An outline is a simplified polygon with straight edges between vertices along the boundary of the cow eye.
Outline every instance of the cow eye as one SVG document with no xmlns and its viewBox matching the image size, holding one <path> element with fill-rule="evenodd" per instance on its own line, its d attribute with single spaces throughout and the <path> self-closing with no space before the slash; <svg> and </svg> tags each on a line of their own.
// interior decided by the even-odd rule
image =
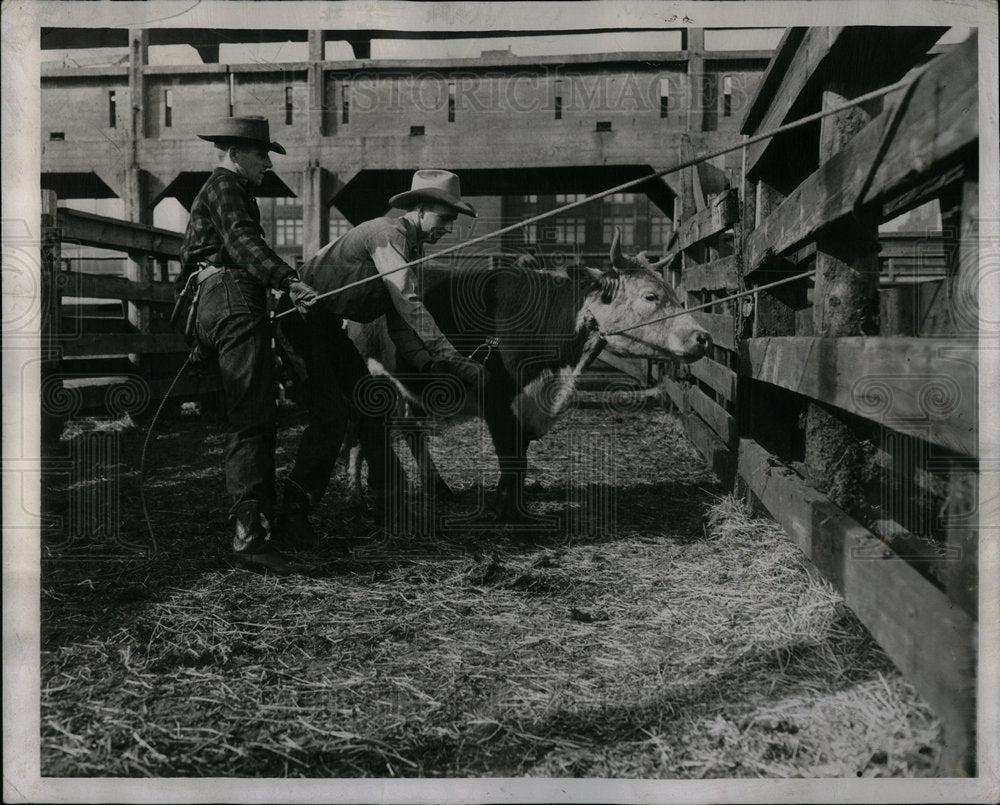
<svg viewBox="0 0 1000 805">
<path fill-rule="evenodd" d="M 657 294 L 653 292 L 646 292 L 643 298 L 647 301 L 654 302 L 658 302 L 659 298 Z"/>
</svg>

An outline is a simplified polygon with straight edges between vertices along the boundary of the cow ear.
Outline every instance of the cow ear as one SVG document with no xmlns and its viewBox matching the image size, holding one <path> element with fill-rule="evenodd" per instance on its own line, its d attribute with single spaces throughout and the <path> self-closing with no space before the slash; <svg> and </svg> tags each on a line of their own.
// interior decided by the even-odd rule
<svg viewBox="0 0 1000 805">
<path fill-rule="evenodd" d="M 603 273 L 600 278 L 599 283 L 601 291 L 601 301 L 606 304 L 611 302 L 615 293 L 618 289 L 621 277 L 618 272 L 613 269 Z"/>
<path fill-rule="evenodd" d="M 568 266 L 564 269 L 569 277 L 580 284 L 590 285 L 595 287 L 600 284 L 605 272 L 601 270 L 584 266 Z"/>
</svg>

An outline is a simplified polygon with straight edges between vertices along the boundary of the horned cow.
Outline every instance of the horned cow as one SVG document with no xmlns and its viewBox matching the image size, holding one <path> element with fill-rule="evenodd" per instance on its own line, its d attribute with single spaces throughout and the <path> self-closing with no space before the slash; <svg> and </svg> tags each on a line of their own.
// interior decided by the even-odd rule
<svg viewBox="0 0 1000 805">
<path fill-rule="evenodd" d="M 611 249 L 611 268 L 604 270 L 577 268 L 538 270 L 519 265 L 489 271 L 424 268 L 420 274 L 422 300 L 457 351 L 481 361 L 487 370 L 485 386 L 458 402 L 447 395 L 445 403 L 434 405 L 429 384 L 455 380 L 416 372 L 397 361 L 381 319 L 367 325 L 349 324 L 349 331 L 375 374 L 389 376 L 410 408 L 422 414 L 477 415 L 486 420 L 502 472 L 497 489 L 497 509 L 504 518 L 519 519 L 526 513 L 522 501 L 528 445 L 545 434 L 571 402 L 580 375 L 602 349 L 623 357 L 697 361 L 711 347 L 711 336 L 684 310 L 674 291 L 643 254 L 625 256 L 617 231 Z M 447 491 L 421 440 L 417 457 L 425 483 L 435 483 L 441 492 Z"/>
</svg>

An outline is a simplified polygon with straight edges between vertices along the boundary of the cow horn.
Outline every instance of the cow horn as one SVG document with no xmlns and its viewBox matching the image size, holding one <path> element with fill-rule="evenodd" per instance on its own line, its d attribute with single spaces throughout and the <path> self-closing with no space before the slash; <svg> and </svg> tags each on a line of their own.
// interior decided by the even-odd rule
<svg viewBox="0 0 1000 805">
<path fill-rule="evenodd" d="M 674 254 L 668 254 L 667 256 L 656 262 L 651 264 L 650 268 L 655 271 L 661 269 L 671 262 L 673 258 Z"/>
<path fill-rule="evenodd" d="M 613 268 L 625 270 L 632 267 L 628 260 L 622 252 L 621 247 L 621 228 L 616 226 L 610 251 L 611 264 Z"/>
<path fill-rule="evenodd" d="M 634 256 L 626 255 L 622 252 L 621 245 L 621 231 L 620 227 L 616 227 L 611 248 L 611 261 L 613 269 L 628 271 L 645 270 L 649 268 L 649 263 L 645 256 L 645 252 Z"/>
</svg>

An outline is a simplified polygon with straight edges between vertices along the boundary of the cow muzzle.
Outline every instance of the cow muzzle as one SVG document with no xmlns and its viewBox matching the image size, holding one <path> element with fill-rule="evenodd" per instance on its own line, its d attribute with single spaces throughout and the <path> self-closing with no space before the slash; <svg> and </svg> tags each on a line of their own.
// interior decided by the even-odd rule
<svg viewBox="0 0 1000 805">
<path fill-rule="evenodd" d="M 712 337 L 706 330 L 698 328 L 691 331 L 683 338 L 683 352 L 682 359 L 689 363 L 698 360 L 707 354 L 713 343 Z"/>
</svg>

